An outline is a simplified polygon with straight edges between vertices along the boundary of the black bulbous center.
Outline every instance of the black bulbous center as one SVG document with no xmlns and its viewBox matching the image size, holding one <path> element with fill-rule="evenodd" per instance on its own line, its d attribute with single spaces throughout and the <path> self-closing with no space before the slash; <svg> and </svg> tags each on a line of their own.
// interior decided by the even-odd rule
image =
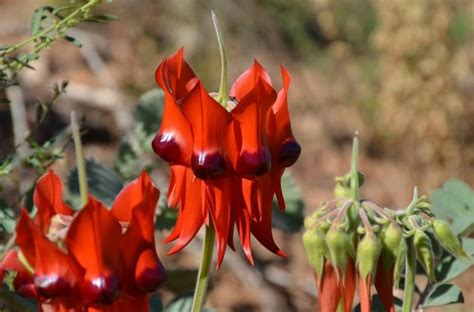
<svg viewBox="0 0 474 312">
<path fill-rule="evenodd" d="M 198 153 L 200 154 L 193 154 L 191 162 L 192 162 L 192 168 L 195 175 L 199 178 L 204 180 L 216 178 L 224 175 L 226 171 L 226 165 L 224 157 L 218 152 L 209 153 L 203 152 Z"/>
<path fill-rule="evenodd" d="M 110 305 L 116 300 L 119 294 L 119 278 L 115 275 L 110 275 L 108 276 L 98 276 L 84 281 L 81 286 L 81 292 L 84 302 L 89 305 L 96 306 Z"/>
<path fill-rule="evenodd" d="M 65 279 L 56 274 L 52 274 L 48 275 L 38 275 L 34 277 L 34 285 L 38 294 L 44 297 L 49 298 L 59 297 L 66 296 L 70 293 L 72 289 L 72 285 Z"/>
<path fill-rule="evenodd" d="M 171 133 L 166 133 L 158 132 L 152 142 L 152 147 L 155 153 L 165 161 L 171 163 L 175 162 L 179 159 L 181 152 L 181 148 L 176 140 L 175 136 Z"/>
<path fill-rule="evenodd" d="M 299 157 L 301 153 L 301 146 L 293 139 L 286 139 L 281 146 L 279 156 L 279 165 L 286 166 L 284 167 L 289 167 L 293 165 Z"/>
<path fill-rule="evenodd" d="M 266 148 L 261 148 L 255 152 L 250 152 L 246 151 L 242 152 L 237 163 L 237 171 L 239 174 L 251 176 L 255 175 L 260 176 L 266 173 L 270 170 L 271 166 L 271 159 L 269 150 Z"/>
</svg>

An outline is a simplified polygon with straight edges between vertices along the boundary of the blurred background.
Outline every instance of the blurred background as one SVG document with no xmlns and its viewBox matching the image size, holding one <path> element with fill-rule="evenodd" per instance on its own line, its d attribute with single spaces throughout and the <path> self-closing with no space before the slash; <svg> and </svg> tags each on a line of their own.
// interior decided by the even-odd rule
<svg viewBox="0 0 474 312">
<path fill-rule="evenodd" d="M 115 0 L 99 7 L 99 11 L 116 15 L 120 19 L 103 25 L 83 24 L 70 33 L 84 45 L 80 50 L 69 42 L 56 42 L 33 65 L 35 70 L 24 69 L 18 77 L 30 120 L 34 120 L 36 99 L 50 97 L 52 83 L 69 80 L 67 92 L 59 98 L 47 120 L 34 135 L 39 142 L 45 141 L 67 126 L 71 109 L 85 117 L 85 153 L 88 158 L 113 165 L 118 147 L 133 129 L 133 116 L 140 97 L 155 86 L 154 71 L 163 58 L 184 47 L 185 57 L 210 91 L 218 90 L 220 71 L 217 44 L 210 17 L 210 9 L 214 8 L 219 18 L 227 47 L 230 81 L 234 79 L 257 59 L 269 72 L 275 85 L 281 87 L 279 64 L 284 65 L 292 75 L 289 99 L 293 130 L 303 149 L 301 158 L 290 171 L 304 199 L 306 213 L 313 211 L 322 199 L 331 199 L 335 176 L 342 175 L 349 169 L 351 141 L 355 130 L 359 130 L 362 145 L 360 168 L 367 176 L 362 195 L 384 206 L 403 207 L 410 201 L 415 184 L 427 195 L 449 177 L 457 177 L 474 185 L 474 4 L 473 0 L 307 0 L 213 1 Z M 316 303 L 315 291 L 298 232 L 290 234 L 275 229 L 276 242 L 291 256 L 287 259 L 277 259 L 256 245 L 257 268 L 252 269 L 242 260 L 239 252 L 227 254 L 224 266 L 213 278 L 208 305 L 218 311 L 311 311 Z M 0 0 L 0 45 L 17 42 L 29 35 L 30 18 L 35 8 L 42 4 L 64 5 L 70 1 Z M 178 256 L 165 257 L 166 247 L 160 245 L 160 254 L 168 267 L 188 267 L 190 272 L 197 267 L 200 247 L 197 243 Z M 13 151 L 13 131 L 8 105 L 0 105 L 0 157 Z M 457 279 L 463 291 L 474 292 L 474 286 L 469 282 L 474 270 Z M 165 302 L 172 297 L 174 287 L 168 287 L 160 292 Z M 473 296 L 465 295 L 466 307 L 474 305 Z M 72 156 L 72 149 L 67 147 L 63 164 Z"/>
</svg>

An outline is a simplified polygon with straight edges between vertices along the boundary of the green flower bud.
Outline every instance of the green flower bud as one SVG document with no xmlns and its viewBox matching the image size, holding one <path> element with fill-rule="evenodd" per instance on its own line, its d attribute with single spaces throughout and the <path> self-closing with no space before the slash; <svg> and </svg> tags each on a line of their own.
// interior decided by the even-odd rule
<svg viewBox="0 0 474 312">
<path fill-rule="evenodd" d="M 446 250 L 453 255 L 459 258 L 465 258 L 469 257 L 463 248 L 458 238 L 451 230 L 448 224 L 441 220 L 433 220 L 432 226 L 434 233 L 439 242 L 442 246 Z"/>
<path fill-rule="evenodd" d="M 366 234 L 363 239 L 360 240 L 357 247 L 357 260 L 359 272 L 364 281 L 367 277 L 370 273 L 373 277 L 374 276 L 381 250 L 381 243 L 378 237 L 372 235 Z"/>
<path fill-rule="evenodd" d="M 324 263 L 324 258 L 327 254 L 327 248 L 324 235 L 322 232 L 315 230 L 308 230 L 303 235 L 303 242 L 307 255 L 308 259 L 310 263 L 313 267 L 316 272 L 318 283 L 323 273 Z"/>
<path fill-rule="evenodd" d="M 414 236 L 413 240 L 418 260 L 422 265 L 431 282 L 435 280 L 434 272 L 433 253 L 431 242 L 427 234 L 420 230 L 416 230 Z"/>
<path fill-rule="evenodd" d="M 326 243 L 328 248 L 330 261 L 334 267 L 339 269 L 344 275 L 348 259 L 351 255 L 354 255 L 354 249 L 349 235 L 340 229 L 330 229 L 326 235 Z"/>
<path fill-rule="evenodd" d="M 398 287 L 400 280 L 401 274 L 403 270 L 405 264 L 406 258 L 406 244 L 405 240 L 401 239 L 399 243 L 397 250 L 396 258 L 394 268 L 394 287 Z"/>
<path fill-rule="evenodd" d="M 315 227 L 316 229 L 317 230 L 325 234 L 326 233 L 327 233 L 331 225 L 330 222 L 326 221 L 322 222 L 321 222 Z"/>
<path fill-rule="evenodd" d="M 394 223 L 390 223 L 388 226 L 383 229 L 381 234 L 382 254 L 382 259 L 385 269 L 388 270 L 393 264 L 396 260 L 400 246 L 400 243 L 402 239 L 402 234 L 403 234 L 401 229 L 398 225 Z"/>
</svg>

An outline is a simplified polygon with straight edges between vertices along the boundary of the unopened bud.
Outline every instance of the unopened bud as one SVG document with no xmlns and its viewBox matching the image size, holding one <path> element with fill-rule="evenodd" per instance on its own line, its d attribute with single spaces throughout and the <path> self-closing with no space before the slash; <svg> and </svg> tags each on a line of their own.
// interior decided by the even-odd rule
<svg viewBox="0 0 474 312">
<path fill-rule="evenodd" d="M 402 231 L 399 226 L 394 223 L 390 223 L 387 227 L 382 230 L 381 238 L 382 248 L 382 260 L 385 268 L 389 269 L 396 260 L 400 246 L 400 243 L 402 239 Z"/>
<path fill-rule="evenodd" d="M 434 273 L 433 252 L 430 239 L 427 234 L 420 230 L 416 230 L 413 239 L 415 248 L 419 262 L 421 263 L 424 269 L 430 280 L 430 281 L 434 281 L 435 279 Z"/>
<path fill-rule="evenodd" d="M 326 235 L 326 243 L 328 248 L 329 254 L 329 258 L 331 262 L 334 267 L 339 269 L 344 275 L 347 263 L 349 257 L 354 255 L 354 249 L 349 235 L 340 229 L 330 229 Z"/>
<path fill-rule="evenodd" d="M 399 284 L 402 271 L 405 264 L 406 258 L 406 243 L 404 239 L 400 240 L 395 260 L 394 271 L 394 287 L 398 287 Z"/>
<path fill-rule="evenodd" d="M 381 250 L 381 244 L 379 238 L 374 235 L 366 234 L 359 242 L 357 249 L 357 260 L 359 272 L 364 281 L 368 275 L 374 276 Z"/>
<path fill-rule="evenodd" d="M 324 258 L 327 254 L 327 248 L 324 235 L 322 232 L 315 230 L 309 230 L 304 233 L 303 237 L 303 241 L 307 256 L 310 263 L 313 267 L 316 272 L 318 283 L 323 273 L 324 263 Z"/>
<path fill-rule="evenodd" d="M 459 258 L 467 258 L 468 256 L 461 244 L 458 238 L 451 230 L 448 224 L 441 220 L 433 220 L 432 226 L 434 233 L 439 242 L 443 248 L 453 255 Z"/>
</svg>

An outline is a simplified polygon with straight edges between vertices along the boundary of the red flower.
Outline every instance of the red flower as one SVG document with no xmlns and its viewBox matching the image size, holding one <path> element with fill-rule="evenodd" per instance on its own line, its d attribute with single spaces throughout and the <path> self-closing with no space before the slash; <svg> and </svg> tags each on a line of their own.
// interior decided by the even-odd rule
<svg viewBox="0 0 474 312">
<path fill-rule="evenodd" d="M 65 311 L 69 309 L 82 312 L 86 308 L 92 311 L 119 311 L 119 307 L 136 305 L 146 307 L 139 311 L 147 311 L 148 293 L 154 291 L 165 280 L 165 271 L 155 251 L 153 220 L 159 192 L 154 186 L 150 178 L 145 172 L 136 180 L 127 185 L 117 197 L 111 209 L 107 209 L 91 196 L 87 204 L 77 214 L 62 201 L 62 184 L 58 176 L 50 171 L 37 181 L 34 196 L 34 203 L 38 210 L 33 221 L 23 209 L 16 228 L 16 243 L 19 249 L 10 252 L 0 265 L 1 271 L 16 271 L 15 288 L 24 295 L 36 297 L 45 311 Z M 20 260 L 19 251 L 30 268 L 25 267 Z"/>
<path fill-rule="evenodd" d="M 251 233 L 268 249 L 280 255 L 285 255 L 274 243 L 271 230 L 272 200 L 276 194 L 280 208 L 285 209 L 280 183 L 281 177 L 286 167 L 290 166 L 298 159 L 301 149 L 292 134 L 287 103 L 287 94 L 291 77 L 282 66 L 283 88 L 277 93 L 272 87 L 269 75 L 257 61 L 237 79 L 230 91 L 230 101 L 223 106 L 207 92 L 188 64 L 183 59 L 183 48 L 176 53 L 161 63 L 156 72 L 156 80 L 165 93 L 165 103 L 162 124 L 152 143 L 154 151 L 171 166 L 171 177 L 168 195 L 169 204 L 179 209 L 178 219 L 174 229 L 166 241 L 178 240 L 168 254 L 177 253 L 192 240 L 203 224 L 213 226 L 216 231 L 219 267 L 224 256 L 226 245 L 233 247 L 233 232 L 236 227 L 247 258 L 253 263 L 250 245 Z"/>
</svg>

